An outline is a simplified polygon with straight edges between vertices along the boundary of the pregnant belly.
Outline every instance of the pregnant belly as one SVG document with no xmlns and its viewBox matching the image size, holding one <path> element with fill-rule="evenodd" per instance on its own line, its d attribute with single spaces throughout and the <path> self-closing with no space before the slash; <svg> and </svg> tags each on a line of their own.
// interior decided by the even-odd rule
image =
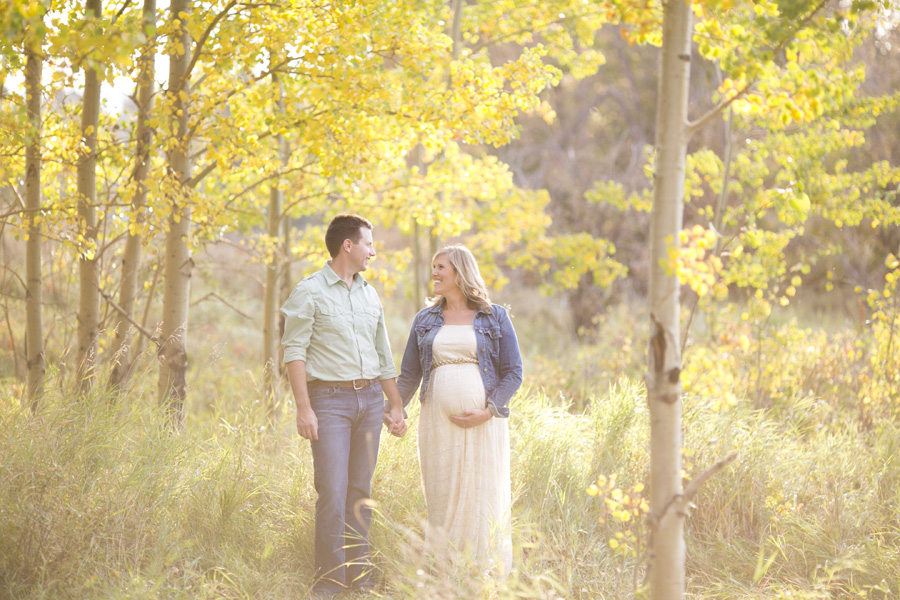
<svg viewBox="0 0 900 600">
<path fill-rule="evenodd" d="M 462 414 L 465 410 L 485 408 L 486 396 L 478 365 L 473 363 L 468 364 L 453 364 L 441 366 L 433 371 L 430 387 L 431 393 L 431 400 L 444 416 Z"/>
</svg>

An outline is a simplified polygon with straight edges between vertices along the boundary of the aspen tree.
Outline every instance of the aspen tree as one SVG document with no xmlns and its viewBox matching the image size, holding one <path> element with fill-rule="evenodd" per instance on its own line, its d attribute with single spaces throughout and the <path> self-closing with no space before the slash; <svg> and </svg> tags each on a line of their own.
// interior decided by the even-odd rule
<svg viewBox="0 0 900 600">
<path fill-rule="evenodd" d="M 266 265 L 263 325 L 263 352 L 266 393 L 274 404 L 278 381 L 280 376 L 279 362 L 279 322 L 281 294 L 281 279 L 278 274 L 285 260 L 278 242 L 282 219 L 287 219 L 283 212 L 284 194 L 280 178 L 276 178 L 270 186 L 267 225 L 267 232 L 270 243 Z M 284 168 L 289 158 L 289 152 L 285 135 L 279 131 L 275 137 L 275 144 L 278 150 L 279 168 Z M 272 73 L 272 82 L 276 96 L 275 109 L 281 116 L 284 112 L 284 88 L 277 75 Z"/>
<path fill-rule="evenodd" d="M 41 182 L 42 161 L 41 136 L 41 102 L 43 54 L 39 37 L 35 29 L 43 23 L 39 18 L 37 25 L 26 30 L 23 44 L 26 59 L 25 76 L 25 90 L 28 132 L 25 153 L 25 215 L 27 236 L 26 249 L 26 353 L 27 372 L 26 394 L 31 410 L 36 411 L 43 389 L 46 366 L 44 352 L 42 302 L 42 242 L 40 222 L 42 205 Z"/>
<path fill-rule="evenodd" d="M 670 247 L 676 250 L 682 225 L 685 163 L 687 147 L 687 117 L 690 74 L 692 21 L 691 3 L 684 0 L 668 0 L 664 5 L 662 44 L 660 52 L 656 145 L 656 170 L 654 174 L 654 197 L 650 234 L 650 275 L 649 284 L 650 340 L 645 378 L 650 416 L 650 516 L 652 528 L 649 563 L 651 600 L 681 600 L 684 592 L 685 545 L 683 532 L 686 513 L 681 477 L 682 422 L 681 353 L 679 343 L 680 285 L 677 274 L 666 268 Z"/>
<path fill-rule="evenodd" d="M 142 242 L 144 234 L 144 211 L 146 206 L 148 190 L 146 182 L 150 167 L 153 132 L 150 122 L 153 107 L 155 91 L 154 77 L 156 45 L 156 0 L 144 0 L 142 12 L 142 24 L 150 37 L 141 49 L 138 78 L 136 86 L 137 111 L 134 137 L 135 143 L 133 175 L 134 192 L 130 202 L 127 237 L 121 261 L 121 278 L 118 300 L 120 311 L 116 311 L 114 328 L 115 336 L 112 354 L 114 363 L 110 375 L 110 387 L 121 389 L 130 375 L 135 353 L 129 346 L 129 341 L 138 289 L 138 275 L 140 267 Z"/>
<path fill-rule="evenodd" d="M 81 143 L 77 169 L 78 214 L 81 226 L 81 235 L 79 253 L 79 302 L 77 334 L 77 376 L 79 387 L 83 390 L 89 388 L 95 376 L 95 367 L 100 321 L 100 284 L 97 225 L 96 192 L 97 144 L 100 109 L 100 81 L 97 69 L 89 55 L 85 60 L 84 75 L 85 79 L 81 118 Z M 85 0 L 85 22 L 98 21 L 102 18 L 102 0 Z"/>
<path fill-rule="evenodd" d="M 188 68 L 191 58 L 191 37 L 187 26 L 191 5 L 190 0 L 172 0 L 170 7 L 171 34 L 168 46 L 169 63 L 168 96 L 169 108 L 174 127 L 167 142 L 167 160 L 171 183 L 168 187 L 169 214 L 165 238 L 164 287 L 159 355 L 158 398 L 160 403 L 168 408 L 173 425 L 179 426 L 183 423 L 186 394 L 186 374 L 188 365 L 187 346 L 190 288 L 193 265 L 190 249 L 191 223 L 191 206 L 188 189 L 185 185 L 191 176 L 189 117 L 190 72 Z"/>
</svg>

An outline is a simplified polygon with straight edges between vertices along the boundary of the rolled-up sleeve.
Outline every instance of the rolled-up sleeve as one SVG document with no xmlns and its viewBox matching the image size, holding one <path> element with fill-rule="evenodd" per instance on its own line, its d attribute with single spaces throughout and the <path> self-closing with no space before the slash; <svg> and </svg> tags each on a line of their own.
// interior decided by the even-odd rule
<svg viewBox="0 0 900 600">
<path fill-rule="evenodd" d="M 315 314 L 315 303 L 306 282 L 302 281 L 295 287 L 287 301 L 282 305 L 281 312 L 285 315 L 284 331 L 282 339 L 283 355 L 283 363 L 287 363 L 298 360 L 307 361 L 307 351 L 312 333 Z"/>
<path fill-rule="evenodd" d="M 393 357 L 386 329 L 384 317 L 384 312 L 382 307 L 378 322 L 375 340 L 375 345 L 379 360 L 381 372 L 379 379 L 383 380 L 396 378 L 398 376 L 396 368 L 393 361 Z"/>
</svg>

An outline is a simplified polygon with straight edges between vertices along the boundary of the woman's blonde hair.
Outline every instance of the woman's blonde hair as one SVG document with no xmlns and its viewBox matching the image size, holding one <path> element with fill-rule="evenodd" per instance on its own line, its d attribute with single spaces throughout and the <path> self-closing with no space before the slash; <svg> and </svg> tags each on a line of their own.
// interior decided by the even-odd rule
<svg viewBox="0 0 900 600">
<path fill-rule="evenodd" d="M 432 265 L 439 256 L 446 256 L 456 272 L 456 283 L 466 297 L 469 308 L 480 310 L 490 313 L 491 304 L 485 284 L 474 256 L 464 245 L 449 245 L 439 250 L 432 259 Z M 441 305 L 445 303 L 445 298 L 439 294 L 427 299 L 430 306 Z"/>
</svg>

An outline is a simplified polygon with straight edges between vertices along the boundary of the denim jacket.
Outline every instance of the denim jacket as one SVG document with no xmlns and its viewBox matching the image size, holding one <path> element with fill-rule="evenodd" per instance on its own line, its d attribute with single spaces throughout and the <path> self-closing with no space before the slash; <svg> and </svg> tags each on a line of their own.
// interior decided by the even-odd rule
<svg viewBox="0 0 900 600">
<path fill-rule="evenodd" d="M 495 417 L 505 418 L 509 416 L 508 403 L 523 382 L 522 362 L 514 329 L 506 310 L 499 305 L 492 305 L 490 313 L 480 310 L 475 314 L 474 327 L 476 334 L 478 363 L 487 399 L 487 407 Z M 425 402 L 432 362 L 432 345 L 437 333 L 444 324 L 444 318 L 440 305 L 424 308 L 415 317 L 401 364 L 401 373 L 397 383 L 405 408 L 421 382 L 420 402 Z"/>
</svg>

